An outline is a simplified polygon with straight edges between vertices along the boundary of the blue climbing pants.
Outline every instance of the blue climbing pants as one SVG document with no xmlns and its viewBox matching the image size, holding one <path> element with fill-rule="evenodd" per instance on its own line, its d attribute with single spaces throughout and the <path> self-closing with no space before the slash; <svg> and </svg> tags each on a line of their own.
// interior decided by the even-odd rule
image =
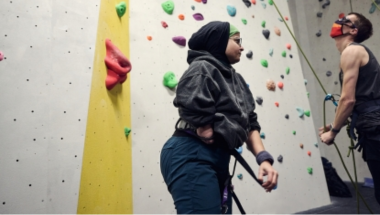
<svg viewBox="0 0 380 215">
<path fill-rule="evenodd" d="M 161 172 L 168 189 L 174 201 L 174 204 L 178 214 L 221 214 L 222 192 L 224 183 L 229 175 L 228 166 L 229 168 L 230 155 L 227 151 L 213 145 L 208 145 L 197 139 L 190 137 L 186 137 L 172 136 L 165 144 L 161 152 L 160 162 Z M 227 202 L 229 215 L 232 212 L 231 207 L 232 203 L 231 196 L 229 193 Z"/>
</svg>

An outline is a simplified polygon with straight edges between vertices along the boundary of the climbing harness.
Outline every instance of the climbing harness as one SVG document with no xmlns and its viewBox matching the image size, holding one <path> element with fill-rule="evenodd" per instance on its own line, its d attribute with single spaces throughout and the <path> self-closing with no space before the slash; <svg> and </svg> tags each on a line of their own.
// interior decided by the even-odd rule
<svg viewBox="0 0 380 215">
<path fill-rule="evenodd" d="M 228 193 L 231 193 L 232 197 L 237 205 L 241 213 L 242 214 L 246 214 L 235 192 L 234 191 L 231 181 L 235 173 L 236 165 L 238 161 L 253 178 L 259 185 L 262 185 L 262 182 L 258 180 L 254 172 L 249 165 L 236 149 L 231 149 L 227 151 L 229 152 L 229 154 L 235 157 L 235 161 L 233 170 L 231 175 L 228 176 L 223 186 L 224 187 L 223 191 L 222 204 L 222 213 L 224 214 L 227 212 L 228 208 L 227 200 L 228 198 Z M 214 138 L 212 137 L 208 138 L 200 137 L 196 132 L 196 128 L 192 126 L 191 125 L 180 118 L 179 119 L 175 125 L 175 129 L 182 132 L 186 133 L 199 139 L 204 141 L 211 140 Z"/>
<path fill-rule="evenodd" d="M 336 101 L 333 96 L 334 95 L 328 94 L 317 75 L 314 69 L 311 65 L 303 50 L 286 22 L 284 22 L 289 32 L 293 38 L 298 48 L 302 54 L 308 65 L 312 71 L 320 86 L 326 95 L 327 95 L 324 100 L 323 110 L 323 114 L 324 126 L 327 126 L 326 125 L 326 116 L 325 107 L 326 101 L 327 101 L 331 100 L 334 104 L 336 107 L 337 105 Z M 346 172 L 350 179 L 350 180 L 354 187 L 357 194 L 357 209 L 358 213 L 360 213 L 359 206 L 359 197 L 362 199 L 365 205 L 369 211 L 373 214 L 373 212 L 369 207 L 367 203 L 361 194 L 358 189 L 357 182 L 356 164 L 355 161 L 354 153 L 352 153 L 353 155 L 354 170 L 355 178 L 355 184 L 345 164 L 341 155 L 340 151 L 335 142 L 333 142 L 334 145 L 338 153 L 344 168 Z M 282 15 L 275 2 L 275 0 L 273 0 L 273 3 L 276 9 L 282 20 L 284 20 L 284 18 Z M 348 150 L 354 150 L 353 142 L 354 142 L 350 135 L 349 136 L 351 140 L 351 145 Z M 348 131 L 354 128 L 353 124 L 352 126 L 348 121 L 347 128 Z M 325 127 L 324 130 L 327 131 L 327 128 Z"/>
</svg>

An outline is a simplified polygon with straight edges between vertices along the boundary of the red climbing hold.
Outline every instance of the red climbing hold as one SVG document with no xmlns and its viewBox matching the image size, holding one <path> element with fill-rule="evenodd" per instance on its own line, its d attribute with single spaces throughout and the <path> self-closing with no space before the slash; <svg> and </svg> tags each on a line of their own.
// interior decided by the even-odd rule
<svg viewBox="0 0 380 215">
<path fill-rule="evenodd" d="M 287 49 L 289 49 L 290 51 L 291 47 L 291 44 L 287 43 L 289 44 L 286 44 Z"/>
<path fill-rule="evenodd" d="M 167 28 L 168 26 L 168 25 L 165 21 L 161 21 L 162 27 Z"/>
<path fill-rule="evenodd" d="M 279 102 L 275 102 L 275 106 L 278 107 L 279 107 Z"/>
<path fill-rule="evenodd" d="M 287 22 L 288 20 L 290 19 L 286 16 L 284 17 Z"/>
<path fill-rule="evenodd" d="M 129 73 L 130 72 L 132 67 L 130 62 L 118 48 L 113 44 L 112 43 L 110 39 L 106 39 L 105 44 L 106 42 L 106 52 L 105 63 L 107 67 L 107 76 L 105 81 L 107 89 L 110 90 L 118 83 L 122 84 L 127 78 L 127 73 Z"/>
<path fill-rule="evenodd" d="M 309 151 L 306 153 L 310 156 L 311 156 L 311 152 Z"/>
<path fill-rule="evenodd" d="M 284 82 L 278 82 L 278 87 L 281 89 L 283 89 L 284 84 L 282 83 Z"/>
<path fill-rule="evenodd" d="M 339 16 L 340 19 L 346 16 L 345 15 L 344 13 L 340 13 Z"/>
<path fill-rule="evenodd" d="M 252 4 L 256 5 L 256 0 L 251 0 Z"/>
</svg>

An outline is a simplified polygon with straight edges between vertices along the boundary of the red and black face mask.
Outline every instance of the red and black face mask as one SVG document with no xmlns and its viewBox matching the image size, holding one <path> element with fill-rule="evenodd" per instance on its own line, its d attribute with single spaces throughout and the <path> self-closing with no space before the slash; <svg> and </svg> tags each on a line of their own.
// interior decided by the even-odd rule
<svg viewBox="0 0 380 215">
<path fill-rule="evenodd" d="M 347 26 L 352 29 L 355 29 L 356 27 L 353 22 L 345 17 L 342 18 L 337 20 L 336 20 L 333 25 L 331 30 L 330 35 L 333 38 L 338 37 L 344 35 L 348 35 L 351 33 L 343 33 L 343 27 L 344 25 Z"/>
</svg>

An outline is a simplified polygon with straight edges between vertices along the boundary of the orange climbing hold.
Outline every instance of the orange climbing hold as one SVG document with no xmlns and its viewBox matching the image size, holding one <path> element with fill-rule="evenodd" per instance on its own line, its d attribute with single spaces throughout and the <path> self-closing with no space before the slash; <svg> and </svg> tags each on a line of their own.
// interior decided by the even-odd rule
<svg viewBox="0 0 380 215">
<path fill-rule="evenodd" d="M 152 40 L 152 36 L 147 36 L 147 38 L 150 42 Z"/>
<path fill-rule="evenodd" d="M 256 4 L 256 0 L 251 0 L 252 4 L 256 5 L 254 4 Z"/>
<path fill-rule="evenodd" d="M 195 0 L 196 2 L 201 3 L 203 1 L 201 0 Z"/>
<path fill-rule="evenodd" d="M 278 107 L 279 107 L 279 102 L 275 102 L 275 106 Z"/>
<path fill-rule="evenodd" d="M 287 43 L 289 44 L 286 44 L 286 48 L 290 50 L 291 48 L 291 44 Z"/>
<path fill-rule="evenodd" d="M 178 17 L 180 20 L 184 20 L 185 18 L 186 17 L 182 14 L 179 14 Z"/>
<path fill-rule="evenodd" d="M 110 90 L 118 83 L 122 84 L 127 78 L 127 74 L 131 71 L 132 67 L 130 62 L 118 48 L 113 44 L 112 43 L 110 39 L 106 39 L 105 44 L 106 42 L 106 52 L 105 63 L 107 67 L 107 76 L 105 82 L 107 89 Z"/>
<path fill-rule="evenodd" d="M 340 19 L 346 16 L 345 15 L 344 13 L 340 13 L 339 16 Z"/>
<path fill-rule="evenodd" d="M 278 84 L 277 84 L 280 89 L 283 89 L 284 84 L 282 83 L 284 82 L 278 82 Z"/>
<path fill-rule="evenodd" d="M 310 156 L 311 156 L 311 152 L 309 151 L 306 153 Z"/>
</svg>

